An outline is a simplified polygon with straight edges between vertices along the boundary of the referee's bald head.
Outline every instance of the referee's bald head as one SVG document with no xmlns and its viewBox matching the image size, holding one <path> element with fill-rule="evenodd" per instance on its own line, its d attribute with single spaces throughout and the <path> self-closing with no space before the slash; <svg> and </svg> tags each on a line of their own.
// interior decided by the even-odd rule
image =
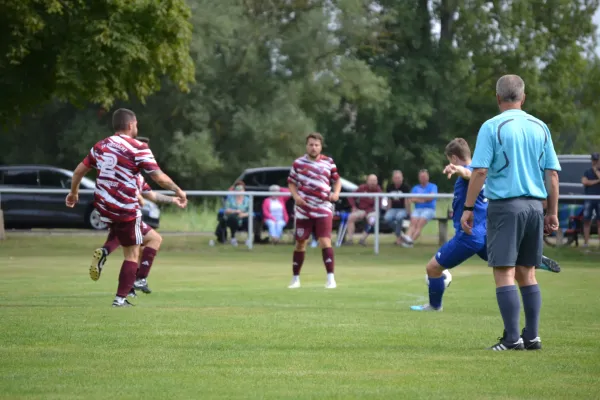
<svg viewBox="0 0 600 400">
<path fill-rule="evenodd" d="M 504 75 L 497 81 L 496 88 L 496 94 L 498 103 L 523 103 L 525 99 L 525 84 L 522 78 L 517 75 Z"/>
</svg>

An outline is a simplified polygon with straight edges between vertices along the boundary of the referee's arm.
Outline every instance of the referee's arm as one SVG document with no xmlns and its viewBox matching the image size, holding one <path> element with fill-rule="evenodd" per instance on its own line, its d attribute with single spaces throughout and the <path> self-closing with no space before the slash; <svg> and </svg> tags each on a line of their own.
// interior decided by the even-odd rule
<svg viewBox="0 0 600 400">
<path fill-rule="evenodd" d="M 547 200 L 547 208 L 545 222 L 545 230 L 547 234 L 558 229 L 559 224 L 557 216 L 558 212 L 559 182 L 558 172 L 561 168 L 553 144 L 552 138 L 549 131 L 546 126 L 547 138 L 545 149 L 544 169 L 545 175 L 545 182 L 546 190 L 548 195 Z"/>
</svg>

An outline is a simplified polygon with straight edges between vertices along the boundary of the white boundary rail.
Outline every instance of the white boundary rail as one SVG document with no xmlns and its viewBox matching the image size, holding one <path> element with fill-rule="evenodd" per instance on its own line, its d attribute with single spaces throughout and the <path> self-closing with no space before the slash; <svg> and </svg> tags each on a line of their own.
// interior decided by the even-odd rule
<svg viewBox="0 0 600 400">
<path fill-rule="evenodd" d="M 233 195 L 244 195 L 249 197 L 249 209 L 253 210 L 255 196 L 256 197 L 262 198 L 271 196 L 288 197 L 292 195 L 288 192 L 283 192 L 279 193 L 271 192 L 262 192 L 250 191 L 246 192 L 190 190 L 186 191 L 187 197 L 223 197 Z M 391 197 L 389 193 L 340 193 L 340 197 L 388 199 L 389 197 L 400 198 L 446 199 L 451 199 L 455 196 L 449 193 L 427 194 L 413 194 L 409 193 L 395 194 Z M 64 194 L 65 196 L 71 191 L 67 189 L 44 189 L 10 188 L 0 186 L 0 194 L 5 193 L 19 194 L 26 193 Z M 600 200 L 600 195 L 560 195 L 559 200 Z M 379 230 L 380 218 L 376 218 L 374 229 L 374 253 L 379 254 L 380 243 Z M 248 218 L 248 248 L 253 249 L 253 218 Z M 375 212 L 379 216 L 382 201 L 375 201 Z M 88 189 L 80 189 L 79 194 L 93 194 L 95 191 Z M 169 194 L 173 195 L 173 192 L 160 190 L 156 193 Z"/>
</svg>

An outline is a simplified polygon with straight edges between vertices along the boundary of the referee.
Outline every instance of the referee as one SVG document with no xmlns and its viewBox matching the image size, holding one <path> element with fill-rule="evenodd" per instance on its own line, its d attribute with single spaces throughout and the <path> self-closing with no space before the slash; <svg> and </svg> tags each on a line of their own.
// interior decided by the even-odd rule
<svg viewBox="0 0 600 400">
<path fill-rule="evenodd" d="M 544 122 L 521 110 L 525 99 L 524 82 L 518 75 L 505 75 L 498 80 L 496 86 L 496 96 L 500 114 L 484 123 L 479 131 L 472 161 L 473 170 L 461 221 L 465 233 L 470 234 L 473 224 L 473 208 L 478 195 L 485 184 L 484 194 L 489 200 L 487 219 L 487 234 L 488 266 L 493 267 L 497 300 L 504 324 L 504 333 L 497 343 L 488 349 L 495 351 L 514 350 L 541 350 L 541 340 L 538 334 L 538 328 L 541 305 L 541 294 L 535 276 L 535 267 L 541 264 L 544 232 L 558 230 L 557 208 L 558 204 L 558 173 L 561 169 L 554 148 L 549 129 Z M 515 279 L 518 283 L 523 302 L 526 321 L 524 330 L 520 333 L 520 302 Z M 547 199 L 547 214 L 544 219 L 542 201 Z"/>
</svg>

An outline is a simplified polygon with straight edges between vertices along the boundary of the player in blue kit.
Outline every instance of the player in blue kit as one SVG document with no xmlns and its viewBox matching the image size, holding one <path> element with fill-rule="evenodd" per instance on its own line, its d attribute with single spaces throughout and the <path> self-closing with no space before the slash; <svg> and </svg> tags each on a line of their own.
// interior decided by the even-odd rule
<svg viewBox="0 0 600 400">
<path fill-rule="evenodd" d="M 478 255 L 482 260 L 487 261 L 487 246 L 486 219 L 488 203 L 482 190 L 476 200 L 473 211 L 475 224 L 471 235 L 465 234 L 462 229 L 460 220 L 462 215 L 472 170 L 471 165 L 471 152 L 468 144 L 463 138 L 456 138 L 446 146 L 445 154 L 450 164 L 446 166 L 443 172 L 450 178 L 454 175 L 459 175 L 454 187 L 453 210 L 453 222 L 455 229 L 455 236 L 440 248 L 436 254 L 429 262 L 426 267 L 429 284 L 429 304 L 412 306 L 410 310 L 419 311 L 442 311 L 442 297 L 446 287 L 443 271 L 456 267 L 474 255 Z M 544 256 L 541 268 L 554 272 L 560 272 L 560 267 L 556 262 Z"/>
</svg>

